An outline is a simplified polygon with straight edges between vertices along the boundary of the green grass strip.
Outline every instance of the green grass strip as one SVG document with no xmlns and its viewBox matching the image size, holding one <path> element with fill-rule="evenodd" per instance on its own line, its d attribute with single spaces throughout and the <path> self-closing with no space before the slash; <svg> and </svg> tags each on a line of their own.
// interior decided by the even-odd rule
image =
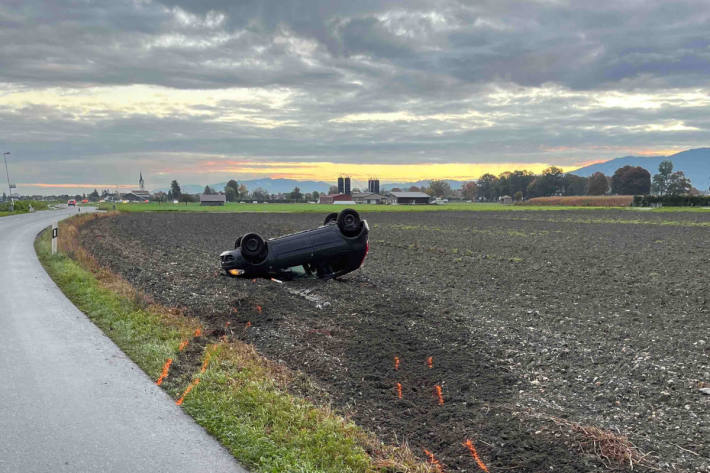
<svg viewBox="0 0 710 473">
<path fill-rule="evenodd" d="M 260 472 L 348 473 L 377 471 L 373 466 L 371 459 L 360 444 L 363 435 L 359 428 L 337 416 L 316 407 L 302 399 L 296 398 L 281 390 L 258 365 L 258 359 L 245 359 L 227 346 L 218 346 L 212 353 L 211 364 L 199 383 L 184 400 L 183 408 L 218 439 L 246 466 Z"/>
<path fill-rule="evenodd" d="M 120 296 L 112 291 L 103 287 L 92 273 L 82 268 L 78 263 L 62 253 L 51 255 L 51 245 L 50 232 L 45 231 L 35 240 L 35 246 L 39 259 L 51 277 L 69 299 L 100 328 L 134 361 L 152 378 L 157 379 L 167 358 L 174 357 L 181 341 L 186 335 L 186 330 L 170 326 L 163 322 L 161 316 L 150 312 L 133 299 Z"/>
</svg>

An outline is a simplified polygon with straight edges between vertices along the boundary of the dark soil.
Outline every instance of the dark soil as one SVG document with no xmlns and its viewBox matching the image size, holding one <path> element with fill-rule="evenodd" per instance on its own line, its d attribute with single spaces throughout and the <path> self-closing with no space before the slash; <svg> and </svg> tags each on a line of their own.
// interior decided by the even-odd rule
<svg viewBox="0 0 710 473">
<path fill-rule="evenodd" d="M 605 429 L 629 438 L 659 471 L 710 472 L 709 398 L 698 389 L 710 381 L 707 270 L 710 259 L 710 214 L 600 211 L 375 213 L 369 215 L 371 250 L 364 267 L 338 281 L 303 279 L 282 283 L 225 278 L 219 271 L 218 252 L 232 247 L 235 237 L 252 230 L 269 237 L 317 226 L 323 216 L 308 214 L 255 214 L 137 213 L 93 220 L 82 229 L 82 244 L 100 261 L 164 304 L 183 307 L 219 336 L 229 320 L 232 335 L 254 344 L 261 353 L 303 372 L 328 393 L 333 405 L 388 443 L 406 442 L 423 457 L 424 448 L 434 453 L 449 473 L 479 471 L 463 442 L 471 438 L 490 471 L 549 472 L 591 472 L 620 466 L 579 447 L 586 440 L 569 427 L 568 422 Z M 444 405 L 439 405 L 435 385 L 442 387 Z M 397 399 L 396 382 L 402 385 L 402 400 Z M 394 369 L 394 356 L 400 359 L 399 370 Z"/>
</svg>

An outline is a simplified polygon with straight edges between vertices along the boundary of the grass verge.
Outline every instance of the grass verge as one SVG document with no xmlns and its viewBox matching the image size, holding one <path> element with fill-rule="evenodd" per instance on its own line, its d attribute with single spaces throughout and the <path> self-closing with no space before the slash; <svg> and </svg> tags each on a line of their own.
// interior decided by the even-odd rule
<svg viewBox="0 0 710 473">
<path fill-rule="evenodd" d="M 430 466 L 420 462 L 406 446 L 387 446 L 349 421 L 328 409 L 289 393 L 289 385 L 298 376 L 285 367 L 261 357 L 251 346 L 240 341 L 223 337 L 219 340 L 205 332 L 193 339 L 200 322 L 177 311 L 159 306 L 118 277 L 100 266 L 79 245 L 79 227 L 89 219 L 102 217 L 94 215 L 81 215 L 60 223 L 60 253 L 51 256 L 49 232 L 45 231 L 36 239 L 35 246 L 40 260 L 52 278 L 74 304 L 98 326 L 152 378 L 156 379 L 163 373 L 166 360 L 183 358 L 188 350 L 182 351 L 186 340 L 194 345 L 205 344 L 200 368 L 192 368 L 193 372 L 167 373 L 167 378 L 192 380 L 189 386 L 163 385 L 174 398 L 184 397 L 182 407 L 213 435 L 245 466 L 256 472 L 362 473 L 387 472 L 422 473 L 433 471 Z M 190 363 L 176 363 L 177 366 L 190 367 Z"/>
</svg>

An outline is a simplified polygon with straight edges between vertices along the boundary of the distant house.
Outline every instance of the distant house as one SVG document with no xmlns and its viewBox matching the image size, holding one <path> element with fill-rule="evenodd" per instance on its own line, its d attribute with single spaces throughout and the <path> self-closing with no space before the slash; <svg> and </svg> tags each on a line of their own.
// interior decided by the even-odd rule
<svg viewBox="0 0 710 473">
<path fill-rule="evenodd" d="M 151 195 L 149 191 L 143 190 L 134 190 L 126 194 L 122 194 L 121 198 L 128 201 L 133 202 L 143 202 L 150 199 Z"/>
<path fill-rule="evenodd" d="M 352 192 L 352 200 L 357 204 L 381 204 L 387 201 L 385 197 L 376 193 L 370 192 Z"/>
<path fill-rule="evenodd" d="M 199 194 L 200 202 L 200 206 L 221 206 L 225 205 L 226 199 L 226 194 Z"/>
<path fill-rule="evenodd" d="M 350 194 L 340 193 L 341 194 L 320 195 L 319 199 L 319 203 L 324 204 L 332 204 L 338 201 L 344 202 L 348 202 L 352 201 L 352 197 Z"/>
<path fill-rule="evenodd" d="M 431 197 L 427 194 L 423 192 L 390 192 L 388 195 L 388 200 L 390 204 L 409 205 L 429 204 Z"/>
<path fill-rule="evenodd" d="M 513 203 L 512 197 L 508 195 L 504 195 L 499 198 L 500 203 L 508 205 Z"/>
</svg>

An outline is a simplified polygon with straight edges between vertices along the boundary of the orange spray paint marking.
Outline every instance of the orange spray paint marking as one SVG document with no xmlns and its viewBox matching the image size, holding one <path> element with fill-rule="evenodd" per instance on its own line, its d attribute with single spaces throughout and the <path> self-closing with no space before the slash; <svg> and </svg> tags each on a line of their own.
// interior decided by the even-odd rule
<svg viewBox="0 0 710 473">
<path fill-rule="evenodd" d="M 442 393 L 442 389 L 440 385 L 436 385 L 435 388 L 438 399 L 439 406 L 440 405 L 444 405 L 444 399 Z"/>
<path fill-rule="evenodd" d="M 247 330 L 250 326 L 251 328 L 252 323 L 249 321 L 248 321 L 245 326 L 245 327 Z"/>
<path fill-rule="evenodd" d="M 395 356 L 394 359 L 394 369 L 397 370 L 399 369 L 400 362 L 399 357 Z"/>
<path fill-rule="evenodd" d="M 181 351 L 189 344 L 189 340 L 185 340 L 181 342 L 179 346 L 179 351 Z"/>
<path fill-rule="evenodd" d="M 471 440 L 467 439 L 463 444 L 470 452 L 480 469 L 487 473 L 489 472 L 487 466 L 483 463 L 478 454 Z"/>
<path fill-rule="evenodd" d="M 401 399 L 402 399 L 402 386 L 400 382 L 396 383 L 397 393 L 398 398 Z"/>
<path fill-rule="evenodd" d="M 235 314 L 238 313 L 238 309 L 235 307 L 234 306 L 231 310 L 231 312 Z"/>
<path fill-rule="evenodd" d="M 256 308 L 257 311 L 260 315 L 262 312 L 262 307 L 259 305 L 257 305 Z"/>
<path fill-rule="evenodd" d="M 423 450 L 425 454 L 428 458 L 430 464 L 434 465 L 434 466 L 438 473 L 443 473 L 443 467 L 439 461 L 432 453 L 425 449 L 423 449 Z"/>
<path fill-rule="evenodd" d="M 427 365 L 429 369 L 433 368 L 433 356 L 432 358 L 431 356 L 427 358 Z"/>
<path fill-rule="evenodd" d="M 197 337 L 201 336 L 202 333 L 201 328 L 197 328 L 194 333 L 194 336 Z"/>
<path fill-rule="evenodd" d="M 205 372 L 210 361 L 210 354 L 208 353 L 202 365 L 201 369 L 201 373 L 205 373 Z"/>
<path fill-rule="evenodd" d="M 161 385 L 163 381 L 167 376 L 169 371 L 170 366 L 172 363 L 173 359 L 169 358 L 165 364 L 163 368 L 162 372 L 160 376 L 156 382 L 157 385 Z"/>
<path fill-rule="evenodd" d="M 200 380 L 200 378 L 196 378 L 187 388 L 183 394 L 176 402 L 177 405 L 182 405 L 183 402 L 185 397 L 190 393 L 193 388 L 199 384 Z"/>
</svg>

